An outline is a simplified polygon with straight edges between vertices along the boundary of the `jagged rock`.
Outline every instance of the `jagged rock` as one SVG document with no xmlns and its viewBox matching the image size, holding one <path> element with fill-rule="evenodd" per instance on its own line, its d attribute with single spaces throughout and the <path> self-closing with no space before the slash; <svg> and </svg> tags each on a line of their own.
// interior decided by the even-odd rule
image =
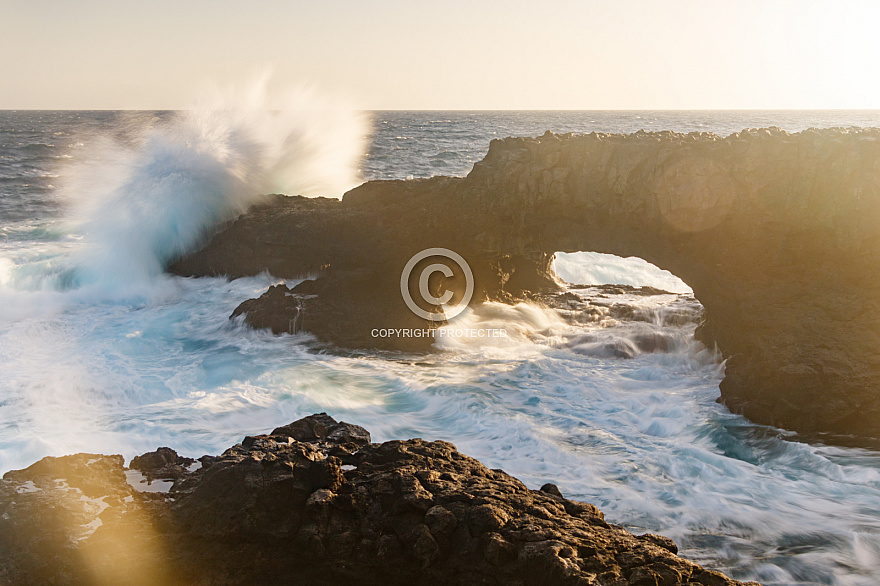
<svg viewBox="0 0 880 586">
<path fill-rule="evenodd" d="M 293 334 L 299 331 L 298 324 L 302 315 L 301 307 L 302 303 L 298 296 L 294 296 L 289 288 L 282 284 L 270 287 L 260 298 L 248 300 L 242 303 L 233 311 L 230 318 L 236 318 L 240 315 L 252 327 L 256 329 L 269 329 L 275 334 L 289 333 Z"/>
<path fill-rule="evenodd" d="M 195 463 L 195 459 L 180 457 L 174 449 L 166 447 L 161 447 L 156 450 L 133 458 L 129 466 L 130 469 L 142 472 L 148 480 L 161 479 L 173 480 L 183 476 L 187 467 Z"/>
<path fill-rule="evenodd" d="M 61 480 L 67 487 L 79 491 L 87 497 L 105 496 L 117 489 L 121 482 L 126 482 L 122 468 L 124 461 L 121 456 L 108 456 L 93 454 L 78 454 L 76 455 L 57 458 L 47 457 L 25 469 L 9 471 L 2 476 L 4 480 L 20 483 L 30 482 L 37 486 L 43 486 Z"/>
<path fill-rule="evenodd" d="M 7 472 L 0 483 L 0 583 L 5 585 L 180 584 L 185 583 L 165 564 L 167 543 L 157 531 L 153 521 L 162 514 L 154 508 L 153 499 L 137 492 L 126 482 L 123 457 L 89 454 L 78 454 L 59 458 L 46 458 L 23 470 Z"/>
<path fill-rule="evenodd" d="M 637 537 L 640 539 L 663 548 L 675 554 L 678 554 L 678 548 L 674 541 L 666 537 L 654 534 L 644 534 Z"/>
<path fill-rule="evenodd" d="M 562 494 L 557 485 L 551 483 L 547 483 L 540 488 L 540 491 L 549 494 L 557 496 L 562 498 Z"/>
<path fill-rule="evenodd" d="M 412 254 L 430 247 L 447 247 L 462 255 L 474 270 L 476 303 L 489 299 L 507 301 L 555 288 L 550 265 L 554 252 L 593 251 L 640 257 L 683 278 L 706 309 L 698 337 L 728 357 L 721 393 L 724 404 L 754 420 L 807 433 L 827 432 L 880 439 L 880 273 L 880 129 L 810 130 L 791 135 L 778 129 L 749 130 L 723 138 L 709 133 L 640 132 L 629 135 L 554 135 L 493 141 L 485 158 L 464 178 L 439 177 L 410 181 L 371 181 L 347 193 L 342 201 L 283 197 L 255 208 L 217 234 L 203 249 L 179 260 L 170 270 L 182 275 L 254 275 L 266 270 L 287 279 L 319 273 L 317 281 L 303 287 L 301 297 L 285 296 L 280 315 L 300 306 L 303 329 L 340 346 L 427 350 L 432 338 L 376 338 L 372 328 L 423 328 L 431 326 L 407 310 L 398 287 L 401 271 Z M 446 285 L 460 291 L 458 281 Z"/>
<path fill-rule="evenodd" d="M 658 535 L 636 536 L 607 522 L 595 506 L 566 499 L 553 484 L 535 492 L 501 470 L 491 470 L 446 442 L 416 439 L 372 444 L 361 441 L 366 431 L 319 413 L 232 447 L 218 457 L 202 458 L 203 467 L 180 476 L 167 495 L 139 493 L 126 483 L 121 456 L 80 455 L 45 459 L 22 471 L 8 472 L 0 483 L 0 584 L 353 584 L 376 585 L 435 584 L 534 585 L 739 584 L 677 556 L 674 542 Z M 135 459 L 146 471 L 174 460 L 169 449 L 162 449 Z"/>
</svg>

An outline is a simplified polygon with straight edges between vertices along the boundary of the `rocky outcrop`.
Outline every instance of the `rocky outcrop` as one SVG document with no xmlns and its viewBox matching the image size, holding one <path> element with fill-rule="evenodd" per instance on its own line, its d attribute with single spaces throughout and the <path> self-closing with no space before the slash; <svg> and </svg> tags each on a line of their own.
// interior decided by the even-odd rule
<svg viewBox="0 0 880 586">
<path fill-rule="evenodd" d="M 677 556 L 677 548 L 669 538 L 650 534 L 637 536 L 607 522 L 595 506 L 566 499 L 552 483 L 533 491 L 500 470 L 491 470 L 442 441 L 410 440 L 371 444 L 368 431 L 320 413 L 262 435 L 249 437 L 217 457 L 201 457 L 199 469 L 180 468 L 180 457 L 167 447 L 135 459 L 142 473 L 175 480 L 168 492 L 141 492 L 127 482 L 122 457 L 85 454 L 43 460 L 26 469 L 6 473 L 0 483 L 0 584 L 321 584 L 651 585 L 701 584 L 711 586 L 739 583 Z"/>
<path fill-rule="evenodd" d="M 339 345 L 425 349 L 432 340 L 374 339 L 369 332 L 376 327 L 424 327 L 426 322 L 407 311 L 398 286 L 401 268 L 416 251 L 431 247 L 445 247 L 462 254 L 475 271 L 476 300 L 516 298 L 555 288 L 549 264 L 555 251 L 594 251 L 640 257 L 676 274 L 690 285 L 706 310 L 698 336 L 709 345 L 716 344 L 728 360 L 720 398 L 730 409 L 754 420 L 807 433 L 822 432 L 880 438 L 880 237 L 880 131 L 852 129 L 812 130 L 794 134 L 766 128 L 730 135 L 660 133 L 559 135 L 493 141 L 487 155 L 466 178 L 369 182 L 346 194 L 342 201 L 281 198 L 255 209 L 220 232 L 202 250 L 180 260 L 171 270 L 183 275 L 247 275 L 266 270 L 283 277 L 320 275 L 289 295 L 302 311 L 302 328 Z M 442 286 L 455 289 L 463 286 L 454 279 Z"/>
</svg>

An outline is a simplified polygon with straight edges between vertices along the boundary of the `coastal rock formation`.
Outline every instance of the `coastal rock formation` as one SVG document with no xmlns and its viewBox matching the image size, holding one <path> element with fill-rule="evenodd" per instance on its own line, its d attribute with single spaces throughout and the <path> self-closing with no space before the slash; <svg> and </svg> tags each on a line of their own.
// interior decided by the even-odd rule
<svg viewBox="0 0 880 586">
<path fill-rule="evenodd" d="M 640 132 L 629 135 L 553 135 L 492 141 L 488 154 L 466 178 L 437 177 L 419 181 L 371 181 L 347 193 L 342 201 L 279 197 L 250 211 L 214 236 L 201 250 L 179 260 L 170 270 L 183 275 L 253 275 L 265 270 L 284 278 L 319 275 L 284 294 L 298 309 L 298 324 L 325 340 L 344 346 L 428 349 L 432 339 L 375 339 L 372 328 L 425 328 L 427 322 L 406 309 L 399 287 L 400 272 L 412 254 L 430 247 L 446 247 L 462 255 L 475 271 L 475 301 L 515 299 L 557 288 L 550 266 L 554 252 L 594 251 L 642 258 L 684 279 L 706 310 L 698 335 L 709 346 L 716 344 L 727 360 L 720 401 L 755 421 L 808 433 L 823 432 L 880 439 L 880 247 L 880 130 L 844 129 L 810 130 L 792 135 L 777 129 L 746 130 L 724 138 L 707 133 Z M 462 289 L 458 276 L 434 288 Z"/>
<path fill-rule="evenodd" d="M 320 413 L 262 435 L 248 437 L 219 456 L 200 458 L 201 468 L 168 470 L 179 464 L 177 454 L 166 447 L 136 459 L 142 472 L 156 478 L 169 477 L 175 482 L 167 492 L 141 492 L 141 484 L 127 484 L 122 457 L 87 454 L 45 459 L 26 469 L 6 473 L 0 483 L 0 584 L 234 584 L 387 585 L 422 584 L 670 586 L 684 584 L 726 586 L 740 583 L 677 556 L 677 546 L 668 538 L 651 534 L 637 536 L 608 522 L 595 506 L 566 499 L 552 483 L 534 491 L 500 470 L 491 470 L 442 441 L 408 440 L 371 444 L 368 431 Z"/>
</svg>

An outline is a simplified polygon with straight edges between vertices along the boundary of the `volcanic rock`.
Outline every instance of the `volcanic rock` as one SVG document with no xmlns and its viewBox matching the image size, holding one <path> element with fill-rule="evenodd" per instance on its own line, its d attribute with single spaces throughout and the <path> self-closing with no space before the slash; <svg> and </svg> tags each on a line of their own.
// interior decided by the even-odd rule
<svg viewBox="0 0 880 586">
<path fill-rule="evenodd" d="M 266 298 L 267 307 L 283 300 L 278 319 L 249 318 L 255 325 L 286 332 L 295 306 L 303 329 L 339 346 L 412 350 L 430 350 L 432 338 L 375 337 L 373 328 L 431 328 L 437 324 L 410 313 L 401 296 L 399 277 L 408 259 L 423 248 L 444 247 L 461 254 L 474 271 L 474 304 L 486 300 L 509 301 L 558 288 L 550 267 L 554 252 L 594 251 L 642 258 L 684 279 L 706 310 L 697 336 L 710 347 L 717 345 L 727 360 L 720 400 L 731 409 L 753 420 L 810 434 L 820 432 L 880 439 L 880 230 L 880 129 L 813 129 L 793 134 L 774 128 L 739 132 L 725 138 L 710 133 L 638 132 L 634 134 L 545 135 L 492 141 L 489 151 L 466 178 L 439 177 L 406 181 L 371 181 L 345 194 L 343 201 L 280 196 L 256 207 L 205 242 L 205 247 L 177 261 L 169 270 L 181 275 L 256 275 L 265 270 L 283 279 L 318 275 L 316 281 L 302 287 L 302 297 Z M 238 313 L 260 312 L 258 304 L 239 308 Z M 458 280 L 445 285 L 456 292 L 464 286 Z"/>
<path fill-rule="evenodd" d="M 0 483 L 0 584 L 216 584 L 405 585 L 409 584 L 514 585 L 731 585 L 739 583 L 678 556 L 674 542 L 658 535 L 636 536 L 610 523 L 594 505 L 566 499 L 554 484 L 533 491 L 501 470 L 491 470 L 445 441 L 408 440 L 371 444 L 366 430 L 319 413 L 231 447 L 218 457 L 201 458 L 202 468 L 184 471 L 167 494 L 139 492 L 126 482 L 122 457 L 85 454 L 45 459 L 24 470 L 8 472 Z M 166 448 L 134 459 L 143 468 L 166 467 L 178 457 Z"/>
</svg>

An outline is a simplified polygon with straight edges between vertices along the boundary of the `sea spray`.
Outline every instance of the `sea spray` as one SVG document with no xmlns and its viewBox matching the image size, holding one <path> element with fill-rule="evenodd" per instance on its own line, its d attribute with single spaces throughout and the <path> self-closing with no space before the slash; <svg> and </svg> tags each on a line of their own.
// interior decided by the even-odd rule
<svg viewBox="0 0 880 586">
<path fill-rule="evenodd" d="M 339 197 L 359 182 L 357 166 L 366 147 L 368 130 L 367 117 L 307 90 L 289 92 L 278 98 L 269 98 L 261 85 L 246 94 L 227 93 L 201 100 L 193 110 L 162 116 L 128 116 L 114 135 L 94 138 L 89 155 L 69 168 L 66 190 L 70 197 L 73 229 L 84 236 L 85 244 L 75 257 L 73 275 L 62 275 L 57 282 L 61 288 L 91 286 L 105 292 L 129 295 L 156 281 L 169 261 L 193 249 L 218 225 L 237 216 L 272 192 L 294 195 Z"/>
<path fill-rule="evenodd" d="M 21 189 L 0 184 L 0 211 L 10 219 L 0 234 L 0 278 L 11 291 L 0 284 L 0 472 L 27 466 L 44 456 L 83 452 L 122 453 L 128 458 L 166 444 L 192 457 L 218 453 L 243 437 L 321 411 L 368 428 L 376 441 L 414 437 L 452 441 L 461 451 L 523 479 L 530 488 L 554 481 L 567 496 L 598 504 L 610 522 L 675 537 L 685 557 L 763 584 L 820 584 L 876 586 L 880 568 L 880 458 L 876 451 L 787 441 L 785 432 L 751 423 L 715 402 L 724 365 L 692 337 L 687 298 L 666 306 L 645 297 L 591 295 L 590 304 L 631 303 L 642 322 L 579 323 L 560 311 L 564 324 L 532 314 L 474 312 L 470 327 L 506 327 L 509 338 L 442 340 L 460 347 L 422 357 L 370 351 L 335 353 L 309 344 L 307 336 L 280 336 L 236 326 L 226 318 L 238 304 L 278 282 L 264 275 L 240 279 L 168 279 L 177 290 L 171 303 L 111 303 L 83 287 L 59 293 L 46 278 L 41 291 L 24 293 L 23 274 L 36 288 L 37 266 L 66 265 L 83 239 L 61 232 L 53 195 L 22 167 Z M 768 113 L 656 112 L 639 119 L 627 112 L 591 113 L 379 113 L 371 156 L 363 162 L 367 179 L 465 175 L 496 135 L 541 135 L 548 127 L 560 132 L 635 131 L 651 120 L 657 128 L 728 132 L 775 123 L 794 131 L 811 126 L 877 125 L 878 113 L 790 112 Z M 32 141 L 57 145 L 39 164 L 48 175 L 63 155 L 80 161 L 87 147 L 67 148 L 90 128 L 117 132 L 113 139 L 133 150 L 146 128 L 168 123 L 168 115 L 129 118 L 106 112 L 54 113 L 0 112 L 0 135 L 27 142 L 23 130 L 34 129 Z M 633 338 L 646 323 L 664 327 L 687 347 L 624 358 L 584 354 L 581 335 Z M 578 253 L 571 282 L 640 284 L 685 293 L 645 275 L 634 259 L 601 259 Z M 0 171 L 13 176 L 31 156 L 5 149 Z M 437 154 L 451 151 L 459 158 L 439 166 Z M 133 130 L 116 131 L 123 121 Z"/>
</svg>

